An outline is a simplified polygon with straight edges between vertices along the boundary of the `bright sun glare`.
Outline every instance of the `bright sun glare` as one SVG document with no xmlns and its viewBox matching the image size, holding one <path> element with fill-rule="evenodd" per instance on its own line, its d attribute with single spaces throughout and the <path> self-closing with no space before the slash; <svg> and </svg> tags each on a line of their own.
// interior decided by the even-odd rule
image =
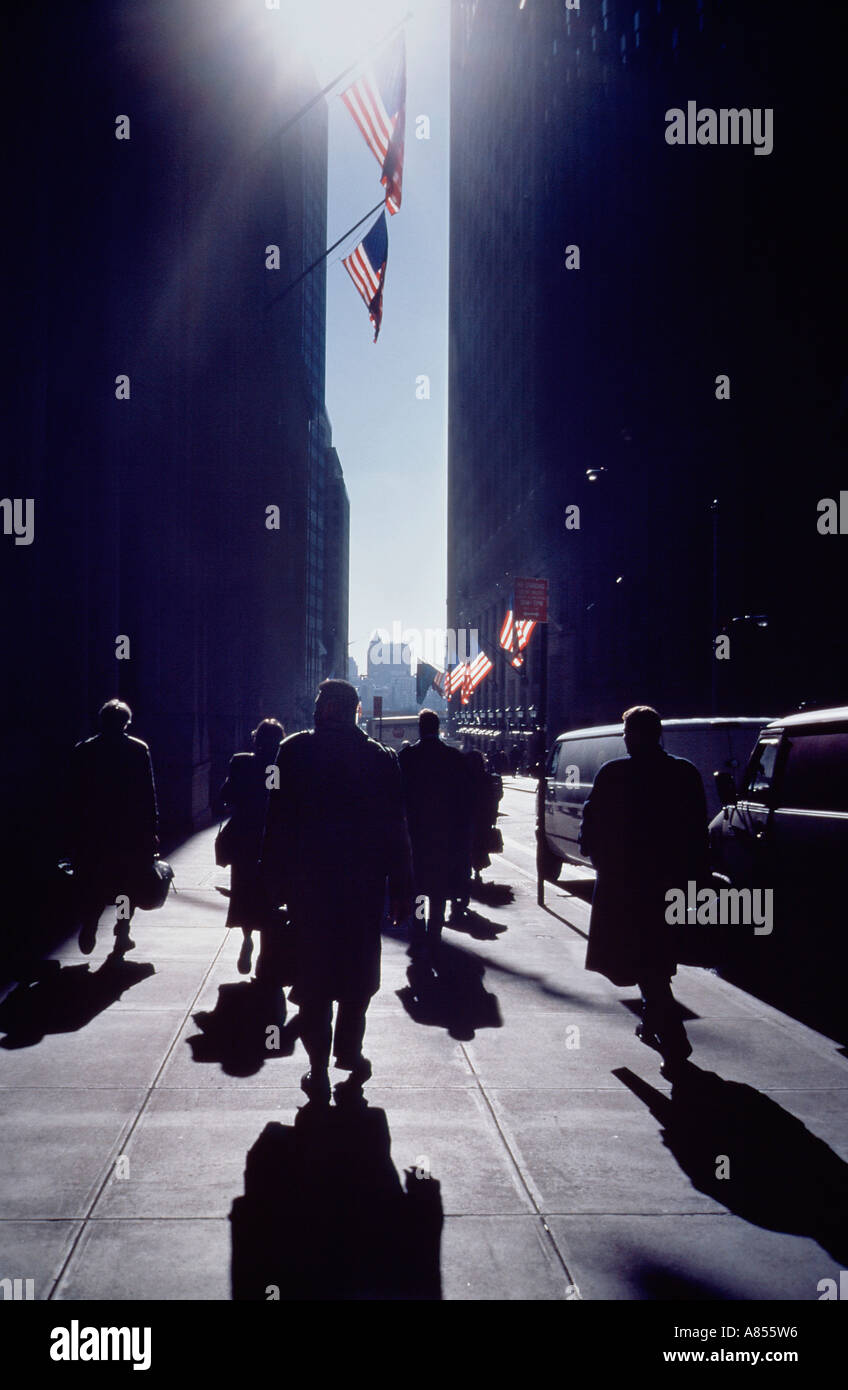
<svg viewBox="0 0 848 1390">
<path fill-rule="evenodd" d="M 409 0 L 297 0 L 282 0 L 287 18 L 320 81 L 327 82 L 342 68 L 360 57 L 408 14 L 413 7 Z"/>
</svg>

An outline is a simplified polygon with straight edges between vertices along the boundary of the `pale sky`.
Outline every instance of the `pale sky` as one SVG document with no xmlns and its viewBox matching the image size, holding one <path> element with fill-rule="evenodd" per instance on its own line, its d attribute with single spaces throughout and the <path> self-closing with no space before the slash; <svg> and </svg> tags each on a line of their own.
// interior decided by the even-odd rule
<svg viewBox="0 0 848 1390">
<path fill-rule="evenodd" d="M 308 0 L 308 4 L 285 6 L 322 86 L 412 10 L 407 26 L 407 116 L 402 208 L 388 220 L 389 246 L 382 328 L 376 345 L 367 311 L 340 261 L 371 224 L 329 258 L 327 276 L 327 406 L 351 504 L 350 593 L 350 652 L 363 669 L 368 636 L 375 627 L 444 628 L 446 564 L 446 467 L 449 108 L 449 0 Z M 329 95 L 328 245 L 380 199 L 379 166 L 337 94 Z M 430 400 L 416 399 L 416 377 L 429 376 Z M 430 139 L 416 139 L 416 117 L 429 116 Z"/>
</svg>

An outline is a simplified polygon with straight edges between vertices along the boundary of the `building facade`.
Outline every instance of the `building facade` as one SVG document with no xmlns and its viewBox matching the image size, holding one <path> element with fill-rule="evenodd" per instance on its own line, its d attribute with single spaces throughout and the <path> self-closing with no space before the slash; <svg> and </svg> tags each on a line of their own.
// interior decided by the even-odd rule
<svg viewBox="0 0 848 1390">
<path fill-rule="evenodd" d="M 23 92 L 13 131 L 10 188 L 17 211 L 10 316 L 20 375 L 8 412 L 6 493 L 35 501 L 32 545 L 3 545 L 3 623 L 8 649 L 2 687 L 4 802 L 17 809 L 11 843 L 35 859 L 61 852 L 60 787 L 68 748 L 94 731 L 98 705 L 117 694 L 134 708 L 134 732 L 152 747 L 165 844 L 208 820 L 230 756 L 246 746 L 258 718 L 274 714 L 291 729 L 308 724 L 317 680 L 347 670 L 348 499 L 324 404 L 325 291 L 323 266 L 283 293 L 326 247 L 327 125 L 323 100 L 283 133 L 281 127 L 317 93 L 317 84 L 284 36 L 282 15 L 251 4 L 148 0 L 144 4 L 98 3 L 49 14 L 35 8 L 10 21 Z"/>
<path fill-rule="evenodd" d="M 844 472 L 845 364 L 839 338 L 837 230 L 825 207 L 808 205 L 806 219 L 817 254 L 799 255 L 797 189 L 825 185 L 837 151 L 839 82 L 829 53 L 798 51 L 797 12 L 782 4 L 750 9 L 718 0 L 582 0 L 578 8 L 557 0 L 454 0 L 452 32 L 448 545 L 448 624 L 477 629 L 496 667 L 458 718 L 480 729 L 528 728 L 541 713 L 539 629 L 518 675 L 497 652 L 497 636 L 518 575 L 550 580 L 548 723 L 551 732 L 617 719 L 628 704 L 649 701 L 669 717 L 711 713 L 760 714 L 844 699 L 845 648 L 833 625 L 832 602 L 845 572 L 837 541 L 817 533 L 818 501 L 835 495 Z M 667 111 L 703 107 L 772 111 L 773 148 L 669 145 Z M 729 656 L 716 658 L 716 637 L 727 636 Z"/>
</svg>

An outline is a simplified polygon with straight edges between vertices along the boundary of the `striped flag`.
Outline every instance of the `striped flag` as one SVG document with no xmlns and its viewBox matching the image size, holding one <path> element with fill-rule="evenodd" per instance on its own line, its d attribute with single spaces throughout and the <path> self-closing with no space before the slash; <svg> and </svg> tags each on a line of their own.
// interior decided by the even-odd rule
<svg viewBox="0 0 848 1390">
<path fill-rule="evenodd" d="M 484 651 L 480 651 L 470 664 L 467 684 L 472 694 L 493 668 L 493 663 Z"/>
<path fill-rule="evenodd" d="M 501 628 L 499 640 L 500 646 L 510 654 L 513 667 L 518 668 L 523 664 L 524 658 L 520 654 L 527 645 L 533 630 L 536 624 L 535 620 L 521 619 L 514 621 L 512 609 L 508 610 Z"/>
<path fill-rule="evenodd" d="M 372 69 L 368 70 L 340 95 L 343 101 L 381 167 L 381 181 L 386 190 L 386 205 L 391 215 L 401 207 L 405 127 L 406 73 L 405 39 L 402 31 L 391 45 L 385 48 Z"/>
<path fill-rule="evenodd" d="M 342 263 L 367 306 L 371 320 L 375 327 L 374 342 L 378 339 L 382 318 L 383 294 L 386 270 L 388 245 L 386 218 L 383 211 L 363 240 Z"/>
<path fill-rule="evenodd" d="M 448 701 L 457 693 L 462 690 L 467 662 L 464 662 L 454 667 L 451 671 L 446 673 L 445 682 L 445 696 Z"/>
</svg>

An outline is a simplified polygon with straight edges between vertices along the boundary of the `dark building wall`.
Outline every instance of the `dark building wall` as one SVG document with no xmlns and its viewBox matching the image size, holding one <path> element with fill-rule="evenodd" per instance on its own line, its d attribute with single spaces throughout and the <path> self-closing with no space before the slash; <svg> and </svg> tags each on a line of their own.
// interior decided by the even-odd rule
<svg viewBox="0 0 848 1390">
<path fill-rule="evenodd" d="M 845 661 L 828 609 L 845 576 L 838 539 L 818 536 L 816 505 L 845 475 L 837 435 L 844 354 L 838 326 L 844 283 L 838 270 L 837 227 L 820 201 L 806 202 L 807 241 L 816 254 L 799 254 L 799 189 L 826 188 L 840 130 L 836 75 L 824 41 L 827 21 L 813 26 L 822 40 L 798 49 L 799 14 L 789 6 L 745 7 L 702 0 L 641 4 L 583 0 L 578 12 L 558 3 L 456 0 L 453 25 L 449 477 L 449 622 L 495 632 L 517 573 L 551 578 L 549 722 L 558 729 L 615 718 L 627 704 L 648 699 L 670 716 L 709 712 L 714 664 L 719 711 L 756 713 L 845 699 Z M 700 106 L 774 108 L 774 152 L 757 157 L 750 148 L 671 147 L 665 143 L 665 112 L 692 99 Z M 527 681 L 518 682 L 501 661 L 474 698 L 478 710 L 534 705 L 534 637 Z M 718 498 L 718 627 L 731 633 L 731 661 L 713 662 L 712 498 Z M 731 400 L 716 401 L 715 377 L 730 375 Z M 580 531 L 564 529 L 568 504 L 581 507 Z M 581 269 L 565 269 L 565 247 L 580 246 Z M 766 612 L 768 629 L 730 620 Z M 594 485 L 585 478 L 589 467 L 606 470 Z"/>
<path fill-rule="evenodd" d="M 324 273 L 321 269 L 276 303 L 275 298 L 325 247 L 326 111 L 323 102 L 282 137 L 275 132 L 317 89 L 289 46 L 269 40 L 263 26 L 281 19 L 260 7 L 189 0 L 145 0 L 144 5 L 96 3 L 6 16 L 8 81 L 20 95 L 11 129 L 9 191 L 16 211 L 9 313 L 18 374 L 5 414 L 8 432 L 2 494 L 35 499 L 35 542 L 22 548 L 2 537 L 3 621 L 8 656 L 2 675 L 4 806 L 14 808 L 14 841 L 29 853 L 53 854 L 61 845 L 54 820 L 68 747 L 93 731 L 96 708 L 114 693 L 130 701 L 136 734 L 151 743 L 166 842 L 205 820 L 232 752 L 243 747 L 257 719 L 271 713 L 301 727 L 311 678 L 307 640 L 307 501 L 313 443 L 324 415 Z M 280 271 L 266 270 L 265 247 L 280 245 Z M 115 377 L 130 376 L 130 400 L 115 400 Z M 115 140 L 117 115 L 130 115 L 130 140 Z M 119 633 L 130 639 L 130 660 L 114 658 Z M 280 507 L 280 530 L 267 529 L 266 508 Z"/>
</svg>

